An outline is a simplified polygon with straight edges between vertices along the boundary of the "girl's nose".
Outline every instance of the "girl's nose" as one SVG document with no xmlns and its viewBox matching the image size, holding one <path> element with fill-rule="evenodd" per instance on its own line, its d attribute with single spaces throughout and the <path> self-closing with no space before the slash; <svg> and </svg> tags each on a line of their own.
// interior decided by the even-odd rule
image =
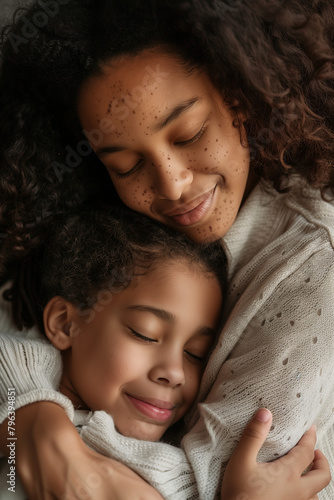
<svg viewBox="0 0 334 500">
<path fill-rule="evenodd" d="M 161 360 L 157 359 L 149 374 L 150 379 L 155 382 L 164 385 L 169 386 L 172 388 L 184 385 L 185 383 L 185 376 L 183 364 L 183 356 L 175 356 L 171 357 L 167 354 L 161 357 Z"/>
<path fill-rule="evenodd" d="M 191 170 L 185 166 L 181 160 L 171 156 L 161 159 L 158 162 L 152 163 L 152 168 L 154 172 L 154 182 L 153 186 L 156 194 L 160 199 L 177 200 L 179 199 L 184 191 L 193 181 L 193 174 Z"/>
</svg>

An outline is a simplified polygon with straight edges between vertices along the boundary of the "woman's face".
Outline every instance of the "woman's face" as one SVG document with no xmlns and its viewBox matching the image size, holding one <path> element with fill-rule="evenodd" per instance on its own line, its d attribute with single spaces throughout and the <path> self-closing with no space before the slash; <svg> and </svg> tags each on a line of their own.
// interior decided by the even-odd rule
<svg viewBox="0 0 334 500">
<path fill-rule="evenodd" d="M 240 130 L 232 125 L 235 117 L 222 100 L 220 95 L 204 72 L 196 71 L 189 73 L 176 57 L 158 51 L 145 51 L 134 57 L 122 57 L 104 68 L 104 74 L 87 80 L 79 92 L 78 107 L 79 116 L 83 130 L 97 155 L 104 164 L 121 199 L 129 207 L 180 231 L 192 239 L 199 242 L 217 239 L 223 236 L 234 222 L 243 198 L 249 171 L 249 150 L 241 144 Z"/>
</svg>

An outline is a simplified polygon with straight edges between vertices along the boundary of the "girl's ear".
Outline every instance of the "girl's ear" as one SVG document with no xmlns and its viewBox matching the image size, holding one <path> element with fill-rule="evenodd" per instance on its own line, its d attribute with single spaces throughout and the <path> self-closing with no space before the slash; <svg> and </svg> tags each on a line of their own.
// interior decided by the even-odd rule
<svg viewBox="0 0 334 500">
<path fill-rule="evenodd" d="M 71 347 L 73 338 L 77 333 L 78 328 L 76 323 L 74 321 L 73 305 L 60 296 L 56 296 L 51 299 L 44 308 L 43 318 L 45 334 L 53 345 L 60 350 L 65 350 Z"/>
</svg>

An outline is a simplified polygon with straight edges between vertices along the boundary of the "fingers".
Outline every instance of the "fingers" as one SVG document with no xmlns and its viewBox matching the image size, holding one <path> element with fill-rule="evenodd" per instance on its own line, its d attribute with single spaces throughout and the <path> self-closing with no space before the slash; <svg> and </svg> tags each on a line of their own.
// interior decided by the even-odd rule
<svg viewBox="0 0 334 500">
<path fill-rule="evenodd" d="M 245 428 L 235 451 L 232 457 L 245 465 L 257 462 L 256 461 L 257 455 L 265 440 L 271 427 L 272 419 L 272 413 L 267 409 L 263 408 L 258 410 L 252 419 Z"/>
<path fill-rule="evenodd" d="M 282 461 L 287 464 L 293 466 L 296 473 L 301 475 L 304 471 L 310 467 L 310 465 L 314 459 L 314 451 L 316 440 L 316 432 L 315 427 L 313 424 L 308 431 L 304 434 L 297 445 L 291 450 L 290 450 L 286 456 L 282 458 Z"/>
<path fill-rule="evenodd" d="M 324 454 L 319 450 L 315 450 L 314 455 L 313 463 L 311 471 L 318 470 L 322 470 L 323 472 L 327 472 L 330 478 L 330 470 L 328 461 Z"/>
<path fill-rule="evenodd" d="M 328 485 L 331 479 L 330 467 L 327 459 L 319 449 L 314 452 L 314 459 L 311 470 L 306 473 L 302 480 L 305 485 L 309 488 L 310 494 L 315 494 L 320 491 Z M 317 499 L 317 496 L 313 497 Z"/>
</svg>

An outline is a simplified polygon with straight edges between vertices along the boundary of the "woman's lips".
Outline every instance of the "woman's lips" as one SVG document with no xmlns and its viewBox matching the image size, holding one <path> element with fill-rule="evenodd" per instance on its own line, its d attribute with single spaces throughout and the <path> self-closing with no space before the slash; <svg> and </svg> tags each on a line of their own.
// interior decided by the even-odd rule
<svg viewBox="0 0 334 500">
<path fill-rule="evenodd" d="M 210 208 L 216 188 L 214 188 L 193 208 L 189 210 L 185 209 L 184 212 L 181 207 L 178 213 L 175 211 L 170 214 L 166 215 L 171 218 L 175 222 L 181 225 L 186 226 L 194 224 L 201 220 L 206 214 Z"/>
<path fill-rule="evenodd" d="M 164 422 L 170 419 L 172 412 L 173 408 L 172 404 L 167 404 L 169 403 L 164 402 L 152 404 L 146 401 L 144 401 L 128 394 L 126 394 L 129 400 L 137 410 L 138 410 L 146 416 L 156 421 L 160 422 Z M 161 406 L 155 406 L 159 404 Z M 159 407 L 164 406 L 166 407 Z"/>
</svg>

